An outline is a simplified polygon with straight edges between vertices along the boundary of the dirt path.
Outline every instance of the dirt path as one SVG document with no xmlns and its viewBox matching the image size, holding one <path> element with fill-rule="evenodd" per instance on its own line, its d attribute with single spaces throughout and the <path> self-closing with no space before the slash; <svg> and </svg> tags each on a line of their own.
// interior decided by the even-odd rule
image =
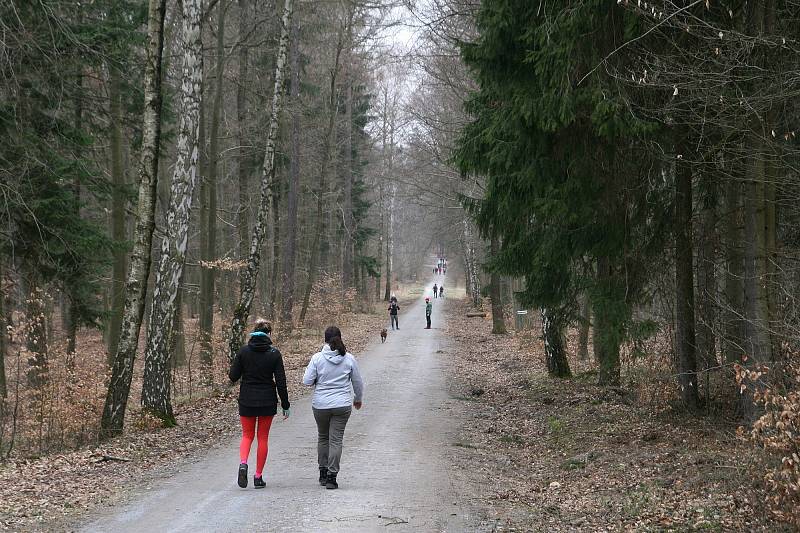
<svg viewBox="0 0 800 533">
<path fill-rule="evenodd" d="M 448 396 L 444 371 L 437 352 L 445 348 L 441 331 L 443 316 L 439 305 L 434 305 L 434 330 L 424 330 L 424 305 L 420 300 L 412 307 L 404 309 L 400 317 L 401 331 L 390 332 L 386 344 L 374 343 L 359 359 L 367 385 L 364 409 L 353 414 L 348 425 L 338 491 L 327 491 L 316 484 L 316 430 L 308 396 L 294 403 L 290 421 L 275 420 L 270 439 L 270 454 L 265 472 L 266 490 L 240 489 L 236 484 L 238 438 L 207 452 L 178 471 L 164 472 L 164 478 L 127 503 L 101 512 L 81 527 L 80 531 L 171 531 L 241 531 L 259 527 L 272 531 L 372 531 L 390 525 L 392 531 L 463 531 L 473 520 L 463 503 L 467 499 L 452 476 L 448 455 L 459 428 L 458 402 Z"/>
</svg>

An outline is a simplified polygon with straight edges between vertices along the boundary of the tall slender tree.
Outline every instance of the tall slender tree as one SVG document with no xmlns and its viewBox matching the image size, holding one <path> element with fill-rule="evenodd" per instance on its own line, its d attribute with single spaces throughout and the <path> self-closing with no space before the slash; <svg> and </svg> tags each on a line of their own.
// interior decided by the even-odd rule
<svg viewBox="0 0 800 533">
<path fill-rule="evenodd" d="M 139 184 L 134 241 L 125 289 L 125 302 L 120 329 L 119 343 L 114 359 L 111 378 L 101 421 L 101 434 L 107 437 L 122 432 L 141 325 L 144 312 L 145 298 L 150 268 L 152 236 L 154 225 L 161 134 L 162 82 L 161 76 L 164 35 L 165 0 L 150 0 L 148 6 L 148 31 L 144 77 L 144 101 L 142 141 L 139 170 Z"/>
<path fill-rule="evenodd" d="M 118 349 L 121 323 L 124 309 L 125 297 L 125 277 L 127 266 L 127 249 L 121 244 L 127 241 L 126 207 L 127 207 L 126 183 L 123 165 L 122 102 L 122 92 L 120 74 L 115 65 L 109 65 L 109 91 L 111 126 L 110 164 L 113 190 L 111 213 L 112 238 L 117 244 L 114 251 L 111 294 L 111 313 L 108 325 L 108 359 L 109 367 L 113 365 L 113 359 Z"/>
<path fill-rule="evenodd" d="M 293 0 L 285 0 L 281 22 L 281 34 L 278 47 L 267 139 L 261 177 L 259 206 L 256 221 L 253 227 L 247 264 L 240 276 L 240 295 L 228 333 L 229 357 L 233 358 L 239 350 L 244 329 L 249 316 L 255 292 L 259 271 L 262 242 L 266 233 L 268 212 L 271 201 L 272 178 L 274 169 L 276 142 L 280 115 L 282 107 L 282 90 L 286 67 L 290 27 L 293 11 Z"/>
<path fill-rule="evenodd" d="M 148 412 L 162 420 L 165 425 L 174 425 L 170 391 L 171 376 L 170 367 L 170 343 L 174 330 L 176 300 L 183 275 L 188 240 L 189 216 L 198 170 L 199 148 L 200 107 L 202 98 L 203 66 L 201 24 L 203 11 L 201 0 L 184 0 L 182 6 L 182 24 L 181 41 L 183 53 L 180 124 L 177 145 L 177 159 L 170 189 L 170 196 L 166 219 L 165 235 L 162 241 L 149 320 L 142 392 L 142 405 Z"/>
<path fill-rule="evenodd" d="M 291 72 L 290 89 L 290 97 L 292 102 L 291 115 L 291 144 L 290 163 L 288 181 L 286 233 L 283 257 L 282 280 L 281 317 L 284 327 L 290 330 L 293 324 L 293 317 L 295 282 L 295 273 L 298 235 L 298 209 L 300 186 L 300 170 L 301 166 L 300 155 L 301 108 L 300 93 L 301 72 L 300 57 L 300 16 L 295 16 L 292 21 L 291 36 L 290 65 Z"/>
<path fill-rule="evenodd" d="M 205 223 L 201 230 L 201 257 L 204 264 L 201 271 L 200 302 L 200 318 L 199 322 L 200 338 L 200 358 L 208 373 L 212 363 L 212 340 L 214 324 L 216 268 L 211 265 L 217 258 L 217 219 L 218 171 L 220 163 L 220 128 L 224 83 L 225 55 L 225 21 L 227 5 L 224 1 L 217 5 L 217 34 L 216 51 L 217 61 L 215 71 L 214 98 L 212 106 L 210 136 L 207 153 L 208 162 L 206 175 L 202 177 L 203 182 L 201 202 L 205 208 Z"/>
</svg>

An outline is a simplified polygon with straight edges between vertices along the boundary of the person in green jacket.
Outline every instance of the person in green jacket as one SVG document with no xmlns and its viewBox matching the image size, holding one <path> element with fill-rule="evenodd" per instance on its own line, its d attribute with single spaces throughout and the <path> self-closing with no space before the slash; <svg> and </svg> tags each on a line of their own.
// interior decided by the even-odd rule
<svg viewBox="0 0 800 533">
<path fill-rule="evenodd" d="M 432 308 L 432 304 L 429 297 L 426 297 L 425 301 L 426 301 L 426 315 L 427 327 L 424 329 L 431 329 L 431 320 Z"/>
</svg>

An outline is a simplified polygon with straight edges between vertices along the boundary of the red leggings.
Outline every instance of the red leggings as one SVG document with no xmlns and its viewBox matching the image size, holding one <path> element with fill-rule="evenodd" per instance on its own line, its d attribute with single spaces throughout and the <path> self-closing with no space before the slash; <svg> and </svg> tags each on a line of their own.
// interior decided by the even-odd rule
<svg viewBox="0 0 800 533">
<path fill-rule="evenodd" d="M 242 427 L 242 437 L 240 445 L 240 461 L 245 464 L 248 460 L 252 443 L 256 435 L 256 421 L 258 421 L 258 426 L 257 433 L 258 443 L 257 448 L 256 477 L 260 477 L 267 459 L 268 451 L 268 440 L 270 428 L 273 420 L 273 416 L 250 417 L 240 416 Z"/>
</svg>

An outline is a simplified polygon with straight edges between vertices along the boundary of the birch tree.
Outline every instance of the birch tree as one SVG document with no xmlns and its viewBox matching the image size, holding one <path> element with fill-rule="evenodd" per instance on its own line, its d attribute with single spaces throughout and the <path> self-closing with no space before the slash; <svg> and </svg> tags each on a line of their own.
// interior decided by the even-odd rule
<svg viewBox="0 0 800 533">
<path fill-rule="evenodd" d="M 189 214 L 196 182 L 199 153 L 200 108 L 202 96 L 202 47 L 201 32 L 202 0 L 184 0 L 182 6 L 182 42 L 184 51 L 181 90 L 181 111 L 176 164 L 171 185 L 165 232 L 162 242 L 149 321 L 142 394 L 142 404 L 147 411 L 163 420 L 166 425 L 175 425 L 170 398 L 170 378 L 169 349 L 174 325 L 176 301 L 183 273 L 189 230 Z"/>
<path fill-rule="evenodd" d="M 501 275 L 495 269 L 491 269 L 490 292 L 492 315 L 492 334 L 506 334 L 506 330 L 502 298 Z M 490 240 L 490 251 L 493 258 L 498 254 L 500 246 L 499 238 L 493 234 Z"/>
<path fill-rule="evenodd" d="M 230 358 L 233 358 L 239 349 L 243 332 L 248 319 L 255 292 L 259 272 L 261 247 L 267 228 L 268 211 L 270 205 L 276 141 L 282 102 L 282 89 L 286 65 L 290 26 L 293 10 L 293 0 L 285 0 L 281 24 L 281 35 L 278 47 L 269 125 L 264 160 L 262 166 L 259 207 L 251 236 L 250 249 L 245 269 L 241 272 L 239 300 L 230 324 L 228 341 Z"/>
<path fill-rule="evenodd" d="M 150 0 L 148 6 L 148 35 L 144 76 L 144 99 L 143 124 L 139 170 L 139 182 L 134 241 L 125 289 L 125 299 L 118 343 L 112 368 L 112 373 L 101 421 L 101 435 L 107 437 L 122 431 L 143 314 L 151 259 L 151 249 L 157 189 L 158 163 L 161 137 L 161 78 L 165 8 L 166 0 Z"/>
</svg>

